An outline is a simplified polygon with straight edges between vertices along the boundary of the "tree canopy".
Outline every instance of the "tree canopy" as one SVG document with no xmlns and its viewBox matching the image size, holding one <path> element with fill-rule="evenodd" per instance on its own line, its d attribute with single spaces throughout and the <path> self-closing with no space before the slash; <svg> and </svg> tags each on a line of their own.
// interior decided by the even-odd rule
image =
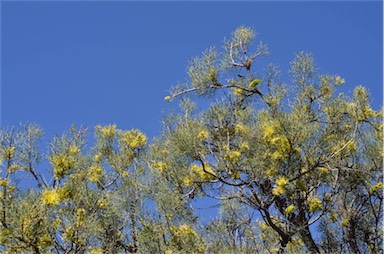
<svg viewBox="0 0 384 254">
<path fill-rule="evenodd" d="M 282 81 L 278 66 L 271 64 L 260 70 L 253 64 L 270 53 L 266 44 L 256 42 L 256 31 L 243 25 L 235 30 L 220 51 L 212 47 L 190 61 L 187 71 L 188 82 L 174 86 L 164 99 L 170 102 L 180 98 L 181 113 L 170 113 L 162 120 L 162 133 L 151 141 L 139 130 L 120 130 L 114 124 L 94 127 L 94 142 L 90 142 L 89 129 L 72 127 L 68 132 L 54 138 L 47 149 L 42 148 L 41 139 L 44 132 L 35 123 L 1 130 L 0 137 L 1 178 L 0 183 L 0 242 L 2 250 L 8 253 L 285 253 L 382 253 L 383 175 L 383 110 L 377 111 L 371 108 L 369 92 L 361 85 L 354 88 L 350 96 L 336 90 L 346 82 L 340 75 L 319 73 L 311 53 L 298 52 L 290 65 L 290 81 Z M 216 218 L 209 220 L 199 215 L 194 206 L 195 200 L 210 199 L 219 212 Z M 209 106 L 200 108 L 193 99 L 194 95 L 211 102 Z"/>
</svg>

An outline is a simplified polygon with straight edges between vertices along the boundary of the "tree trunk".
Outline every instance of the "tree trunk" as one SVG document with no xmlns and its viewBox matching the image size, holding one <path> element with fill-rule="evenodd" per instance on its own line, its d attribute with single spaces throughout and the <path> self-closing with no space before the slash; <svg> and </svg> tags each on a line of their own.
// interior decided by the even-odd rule
<svg viewBox="0 0 384 254">
<path fill-rule="evenodd" d="M 351 253 L 356 254 L 360 254 L 360 251 L 357 242 L 356 237 L 356 233 L 355 228 L 356 224 L 355 220 L 351 218 L 350 223 L 350 224 L 347 230 L 347 234 L 348 238 L 347 241 L 349 245 Z"/>
<path fill-rule="evenodd" d="M 309 226 L 306 226 L 305 228 L 300 231 L 300 235 L 305 245 L 308 250 L 308 253 L 315 254 L 319 254 L 320 252 L 316 244 L 313 239 L 309 229 Z"/>
</svg>

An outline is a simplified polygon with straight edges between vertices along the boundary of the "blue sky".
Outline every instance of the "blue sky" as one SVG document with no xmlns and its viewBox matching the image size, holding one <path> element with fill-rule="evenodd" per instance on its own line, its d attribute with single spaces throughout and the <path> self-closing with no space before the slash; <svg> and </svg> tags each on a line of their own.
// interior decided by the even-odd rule
<svg viewBox="0 0 384 254">
<path fill-rule="evenodd" d="M 382 1 L 350 2 L 288 2 L 187 2 L 69 1 L 65 2 L 51 1 L 1 1 L 1 127 L 36 121 L 44 130 L 48 142 L 53 136 L 69 129 L 72 123 L 92 128 L 97 124 L 116 124 L 123 129 L 139 128 L 151 138 L 160 134 L 160 120 L 167 110 L 178 107 L 177 102 L 167 103 L 163 99 L 171 85 L 186 81 L 187 62 L 190 58 L 198 55 L 209 46 L 216 45 L 220 50 L 224 37 L 228 37 L 235 28 L 242 25 L 251 26 L 257 30 L 259 39 L 268 44 L 272 54 L 266 61 L 280 65 L 285 83 L 289 81 L 288 69 L 295 53 L 304 50 L 313 53 L 320 72 L 341 75 L 346 81 L 343 91 L 348 92 L 361 83 L 372 92 L 372 102 L 376 110 L 382 105 L 383 89 L 383 42 Z M 198 201 L 197 206 L 206 207 L 212 203 Z M 263 69 L 263 64 L 256 64 L 257 68 Z M 205 210 L 198 210 L 206 215 Z"/>
<path fill-rule="evenodd" d="M 346 79 L 345 91 L 352 90 L 355 85 L 363 84 L 371 90 L 374 108 L 379 108 L 382 103 L 383 53 L 382 2 L 222 2 L 106 2 L 71 1 L 65 2 L 41 1 L 15 2 L 3 1 L 1 17 L 1 44 L 1 123 L 2 127 L 25 122 L 36 122 L 43 127 L 48 137 L 68 129 L 72 123 L 92 128 L 97 124 L 115 123 L 122 129 L 139 128 L 151 137 L 159 134 L 161 118 L 169 107 L 177 107 L 177 103 L 167 103 L 163 99 L 170 87 L 180 81 L 186 81 L 186 69 L 188 60 L 210 46 L 215 44 L 220 50 L 224 37 L 229 37 L 234 29 L 241 25 L 252 26 L 258 31 L 258 39 L 268 44 L 272 53 L 268 60 L 279 65 L 287 78 L 289 62 L 293 59 L 294 53 L 303 50 L 313 53 L 321 72 L 338 74 Z"/>
</svg>

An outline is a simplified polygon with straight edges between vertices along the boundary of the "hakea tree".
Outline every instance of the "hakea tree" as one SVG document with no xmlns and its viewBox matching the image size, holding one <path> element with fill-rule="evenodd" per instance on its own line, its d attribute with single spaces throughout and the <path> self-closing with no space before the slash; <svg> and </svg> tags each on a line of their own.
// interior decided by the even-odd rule
<svg viewBox="0 0 384 254">
<path fill-rule="evenodd" d="M 256 34 L 251 28 L 239 27 L 225 43 L 222 53 L 211 47 L 201 56 L 191 59 L 188 69 L 189 82 L 173 87 L 165 100 L 172 101 L 181 96 L 182 113 L 173 113 L 164 119 L 162 134 L 149 143 L 146 136 L 138 130 L 120 130 L 115 125 L 95 126 L 94 140 L 88 142 L 87 129 L 77 129 L 73 126 L 69 133 L 54 138 L 46 153 L 41 147 L 42 130 L 34 124 L 0 131 L 0 250 L 9 253 L 212 253 L 382 253 L 383 186 L 382 179 L 383 134 L 382 113 L 371 108 L 368 91 L 362 86 L 357 86 L 349 96 L 335 90 L 346 82 L 341 76 L 318 73 L 312 55 L 302 52 L 297 54 L 290 67 L 291 81 L 282 83 L 277 66 L 269 65 L 261 71 L 254 67 L 260 58 L 269 55 L 267 45 L 260 43 L 254 47 Z M 200 216 L 193 206 L 196 199 L 211 200 L 213 206 L 219 207 L 219 216 L 210 220 Z M 190 93 L 205 98 L 216 98 L 212 104 L 199 112 L 195 103 L 189 97 Z"/>
<path fill-rule="evenodd" d="M 163 179 L 184 194 L 185 199 L 208 196 L 222 201 L 236 199 L 258 213 L 262 241 L 268 250 L 281 253 L 285 251 L 317 253 L 324 252 L 349 252 L 353 253 L 380 252 L 382 241 L 382 113 L 371 109 L 368 91 L 362 86 L 356 87 L 351 96 L 336 92 L 336 88 L 344 84 L 345 80 L 341 76 L 318 73 L 312 55 L 304 52 L 296 54 L 290 69 L 292 80 L 286 84 L 280 81 L 278 68 L 270 64 L 262 73 L 252 67 L 260 57 L 268 55 L 268 48 L 262 42 L 253 50 L 253 44 L 256 34 L 252 29 L 240 26 L 225 43 L 223 52 L 218 52 L 213 48 L 206 50 L 202 57 L 192 58 L 188 70 L 189 82 L 172 88 L 165 100 L 171 101 L 182 95 L 194 92 L 201 96 L 222 95 L 222 99 L 214 103 L 199 114 L 195 114 L 191 100 L 183 98 L 182 102 L 184 110 L 183 114 L 170 116 L 164 123 L 164 131 L 160 140 L 153 150 L 152 168 L 157 169 Z M 323 237 L 319 240 L 314 239 L 314 232 Z M 331 232 L 338 237 L 332 239 Z"/>
<path fill-rule="evenodd" d="M 44 159 L 38 144 L 42 133 L 40 128 L 34 125 L 26 125 L 20 131 L 13 130 L 1 131 L 1 146 L 3 177 L 1 181 L 1 244 L 8 253 L 95 253 L 137 252 L 140 222 L 143 216 L 143 205 L 146 193 L 146 182 L 143 178 L 144 170 L 138 159 L 148 140 L 141 132 L 135 130 L 125 131 L 117 129 L 115 125 L 97 126 L 95 131 L 96 143 L 88 153 L 84 148 L 86 141 L 86 129 L 76 130 L 72 127 L 70 133 L 54 139 L 47 154 L 50 170 L 49 174 L 36 165 Z M 31 181 L 25 182 L 25 178 L 31 178 L 38 185 L 34 189 Z M 20 180 L 32 188 L 28 188 L 18 185 Z"/>
<path fill-rule="evenodd" d="M 206 246 L 195 227 L 196 222 L 192 211 L 172 188 L 157 181 L 154 174 L 149 171 L 147 160 L 147 137 L 137 129 L 127 130 L 117 129 L 116 125 L 96 126 L 92 142 L 87 141 L 87 129 L 77 129 L 72 125 L 70 132 L 54 138 L 45 154 L 41 146 L 42 130 L 33 123 L 17 128 L 1 130 L 0 141 L 0 154 L 2 175 L 0 181 L 0 250 L 10 253 L 88 253 L 92 254 L 111 253 L 184 253 L 188 252 L 205 253 Z M 94 144 L 87 148 L 88 143 Z"/>
</svg>

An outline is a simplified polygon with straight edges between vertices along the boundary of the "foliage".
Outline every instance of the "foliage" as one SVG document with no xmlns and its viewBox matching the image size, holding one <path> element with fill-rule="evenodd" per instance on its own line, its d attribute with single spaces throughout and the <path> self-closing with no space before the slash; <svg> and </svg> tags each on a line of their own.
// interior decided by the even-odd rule
<svg viewBox="0 0 384 254">
<path fill-rule="evenodd" d="M 95 126 L 94 141 L 89 143 L 88 130 L 72 126 L 69 132 L 54 138 L 46 152 L 41 147 L 42 129 L 32 124 L 0 131 L 1 178 L 0 183 L 0 240 L 2 250 L 8 253 L 289 253 L 382 253 L 383 181 L 382 177 L 383 137 L 382 111 L 371 109 L 368 90 L 358 85 L 350 96 L 335 91 L 346 82 L 340 75 L 320 74 L 311 54 L 303 52 L 297 53 L 290 69 L 292 80 L 286 83 L 281 82 L 278 67 L 269 64 L 262 73 L 254 69 L 254 64 L 260 57 L 269 55 L 268 47 L 261 43 L 255 46 L 256 32 L 249 27 L 239 27 L 224 44 L 222 53 L 212 47 L 190 61 L 187 71 L 190 82 L 173 87 L 165 100 L 170 101 L 180 97 L 181 113 L 170 113 L 164 120 L 162 133 L 148 144 L 148 138 L 138 130 L 121 130 L 115 125 Z M 195 210 L 194 201 L 208 199 L 215 200 L 219 212 L 218 216 L 208 221 Z M 197 111 L 197 106 L 187 95 L 193 92 L 216 99 L 206 108 Z"/>
</svg>

